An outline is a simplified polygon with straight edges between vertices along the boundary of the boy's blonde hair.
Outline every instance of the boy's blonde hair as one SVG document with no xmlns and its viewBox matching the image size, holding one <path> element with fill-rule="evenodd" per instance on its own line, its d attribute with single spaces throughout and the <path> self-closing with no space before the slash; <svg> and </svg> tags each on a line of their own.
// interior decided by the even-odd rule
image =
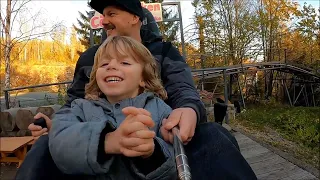
<svg viewBox="0 0 320 180">
<path fill-rule="evenodd" d="M 98 49 L 95 55 L 94 60 L 94 65 L 93 65 L 89 83 L 85 87 L 85 99 L 97 100 L 102 92 L 98 86 L 96 79 L 96 73 L 98 68 L 99 61 L 102 59 L 119 59 L 129 56 L 133 58 L 137 62 L 141 64 L 143 68 L 142 73 L 142 77 L 145 83 L 145 88 L 140 92 L 147 92 L 145 91 L 153 92 L 159 97 L 163 100 L 167 98 L 167 94 L 159 78 L 158 68 L 155 60 L 153 56 L 147 48 L 141 43 L 129 37 L 123 36 L 113 36 L 106 39 L 103 43 Z M 111 54 L 115 54 L 117 57 L 111 57 Z M 109 53 L 113 51 L 115 53 Z"/>
</svg>

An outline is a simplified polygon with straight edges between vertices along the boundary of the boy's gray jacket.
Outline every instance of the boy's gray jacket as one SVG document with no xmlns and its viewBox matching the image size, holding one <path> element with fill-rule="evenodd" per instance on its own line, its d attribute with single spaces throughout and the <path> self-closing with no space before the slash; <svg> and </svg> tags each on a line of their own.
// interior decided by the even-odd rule
<svg viewBox="0 0 320 180">
<path fill-rule="evenodd" d="M 83 174 L 88 175 L 88 179 L 176 179 L 177 176 L 173 152 L 173 147 L 160 138 L 160 133 L 159 131 L 163 118 L 167 118 L 172 109 L 160 99 L 154 96 L 153 93 L 143 93 L 135 98 L 127 99 L 116 104 L 110 104 L 107 100 L 102 98 L 97 101 L 91 101 L 84 99 L 76 99 L 71 104 L 71 108 L 66 108 L 62 109 L 55 114 L 49 136 L 49 144 L 50 152 L 55 163 L 62 172 L 68 174 Z M 147 110 L 152 114 L 152 118 L 156 125 L 152 128 L 157 134 L 156 140 L 161 147 L 163 153 L 166 160 L 160 167 L 146 175 L 139 171 L 132 158 L 128 158 L 121 155 L 111 155 L 102 165 L 97 161 L 98 153 L 98 147 L 101 133 L 107 125 L 118 127 L 125 118 L 122 112 L 123 107 L 133 106 L 139 108 L 143 108 Z"/>
</svg>

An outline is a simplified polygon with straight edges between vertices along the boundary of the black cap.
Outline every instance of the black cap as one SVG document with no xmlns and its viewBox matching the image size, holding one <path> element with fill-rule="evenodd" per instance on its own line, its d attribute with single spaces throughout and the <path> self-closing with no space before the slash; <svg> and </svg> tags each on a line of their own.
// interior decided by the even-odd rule
<svg viewBox="0 0 320 180">
<path fill-rule="evenodd" d="M 125 10 L 130 13 L 137 15 L 142 22 L 143 18 L 143 12 L 140 0 L 91 0 L 91 2 L 89 3 L 92 8 L 101 14 L 103 14 L 103 11 L 106 7 L 111 6 L 117 6 Z"/>
</svg>

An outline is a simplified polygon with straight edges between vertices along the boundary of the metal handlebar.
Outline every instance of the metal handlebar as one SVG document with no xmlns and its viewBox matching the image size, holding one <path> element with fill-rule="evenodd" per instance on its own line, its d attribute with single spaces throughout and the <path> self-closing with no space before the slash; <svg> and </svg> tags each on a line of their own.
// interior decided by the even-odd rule
<svg viewBox="0 0 320 180">
<path fill-rule="evenodd" d="M 174 152 L 175 158 L 178 174 L 178 178 L 181 180 L 191 180 L 191 173 L 190 168 L 188 163 L 188 159 L 185 153 L 183 143 L 182 143 L 178 127 L 174 127 L 172 130 L 174 137 L 174 142 L 173 144 L 174 148 Z"/>
</svg>

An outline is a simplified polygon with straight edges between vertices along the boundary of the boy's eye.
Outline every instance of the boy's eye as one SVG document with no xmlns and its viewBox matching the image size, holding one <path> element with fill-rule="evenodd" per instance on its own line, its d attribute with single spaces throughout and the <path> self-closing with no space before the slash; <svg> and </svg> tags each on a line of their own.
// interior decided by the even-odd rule
<svg viewBox="0 0 320 180">
<path fill-rule="evenodd" d="M 130 63 L 126 62 L 122 62 L 123 65 L 130 65 Z"/>
<path fill-rule="evenodd" d="M 103 67 L 104 67 L 108 65 L 108 63 L 104 63 L 100 66 Z"/>
</svg>

